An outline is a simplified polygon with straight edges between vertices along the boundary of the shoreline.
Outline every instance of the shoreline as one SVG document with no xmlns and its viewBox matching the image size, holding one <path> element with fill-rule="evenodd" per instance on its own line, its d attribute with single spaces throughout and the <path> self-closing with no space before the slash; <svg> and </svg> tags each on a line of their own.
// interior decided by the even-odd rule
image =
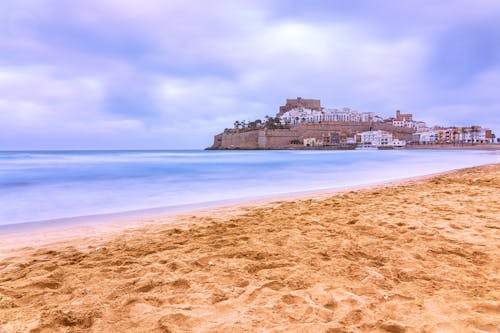
<svg viewBox="0 0 500 333">
<path fill-rule="evenodd" d="M 360 150 L 351 152 L 307 151 L 297 152 L 283 151 L 276 153 L 245 153 L 240 162 L 237 154 L 229 153 L 206 154 L 201 151 L 194 153 L 140 154 L 82 154 L 43 156 L 26 155 L 9 168 L 1 196 L 6 201 L 0 220 L 0 233 L 30 226 L 73 224 L 86 224 L 86 220 L 109 219 L 130 214 L 140 218 L 142 213 L 148 216 L 175 211 L 187 211 L 207 206 L 211 207 L 292 193 L 327 190 L 422 175 L 430 173 L 500 161 L 496 152 L 483 150 L 477 151 L 457 151 L 449 154 L 451 158 L 443 158 L 444 152 L 430 151 L 426 153 L 398 150 L 378 154 L 371 151 Z M 12 171 L 24 164 L 36 166 L 40 160 L 41 167 L 50 165 L 67 171 L 41 176 L 39 166 L 31 171 Z M 220 158 L 230 163 L 226 167 L 233 171 L 221 175 L 213 166 Z M 189 176 L 174 171 L 170 176 L 167 171 L 191 164 Z M 252 175 L 254 161 L 256 170 L 269 173 L 274 178 L 271 182 L 258 174 Z M 92 174 L 76 176 L 81 168 L 92 166 Z M 272 167 L 272 163 L 285 163 L 283 170 Z M 147 173 L 148 168 L 159 170 L 152 175 Z M 28 179 L 40 177 L 35 183 L 22 178 Z M 426 164 L 421 166 L 416 164 L 417 159 Z M 94 164 L 106 162 L 102 167 Z M 252 162 L 254 155 L 260 157 Z M 390 162 L 398 160 L 399 165 Z M 169 181 L 174 181 L 171 189 Z"/>
<path fill-rule="evenodd" d="M 461 150 L 496 151 L 500 150 L 500 143 L 489 143 L 487 144 L 412 144 L 399 148 L 393 148 L 397 150 Z M 306 151 L 323 150 L 327 151 L 344 150 L 357 150 L 364 149 L 356 146 L 349 147 L 343 146 L 322 146 L 317 146 L 305 147 L 307 146 L 289 147 L 265 148 L 229 147 L 221 148 L 208 147 L 203 150 L 208 151 L 263 151 L 267 150 L 272 151 L 277 151 L 281 150 L 288 151 L 299 151 L 303 150 Z M 377 146 L 369 149 L 377 150 Z"/>
<path fill-rule="evenodd" d="M 497 151 L 500 150 L 500 144 L 492 143 L 494 144 L 433 144 L 425 145 L 421 144 L 417 145 L 408 145 L 403 149 L 414 150 L 471 150 Z"/>
<path fill-rule="evenodd" d="M 38 247 L 54 243 L 63 244 L 66 240 L 73 241 L 90 236 L 98 236 L 103 241 L 114 237 L 127 230 L 135 230 L 149 226 L 159 224 L 165 225 L 169 224 L 173 227 L 182 226 L 184 222 L 178 222 L 189 215 L 203 216 L 211 214 L 226 214 L 230 212 L 238 212 L 245 209 L 260 208 L 280 202 L 310 200 L 319 200 L 344 193 L 355 191 L 364 191 L 379 189 L 421 181 L 463 170 L 498 164 L 494 163 L 472 167 L 452 169 L 445 171 L 395 179 L 379 181 L 356 185 L 333 188 L 286 193 L 246 198 L 240 198 L 167 207 L 160 207 L 111 213 L 79 216 L 39 221 L 4 225 L 0 225 L 0 260 L 8 253 L 24 247 L 30 246 L 30 242 L 34 242 Z"/>
<path fill-rule="evenodd" d="M 342 186 L 323 189 L 290 192 L 286 193 L 246 197 L 181 205 L 156 207 L 142 209 L 121 211 L 117 212 L 85 215 L 16 223 L 0 225 L 0 231 L 2 234 L 41 230 L 45 231 L 68 227 L 81 227 L 105 224 L 110 220 L 118 222 L 121 221 L 126 223 L 127 221 L 180 215 L 213 209 L 234 208 L 240 206 L 263 204 L 277 200 L 290 200 L 303 198 L 307 198 L 311 195 L 326 194 L 324 195 L 340 193 L 345 191 L 366 189 L 376 186 L 382 186 L 420 179 L 445 174 L 462 168 L 457 168 L 446 171 L 431 173 L 419 176 L 413 176 L 400 178 L 389 180 L 376 181 L 358 185 Z"/>
<path fill-rule="evenodd" d="M 306 332 L 405 332 L 475 331 L 494 332 L 499 326 L 500 292 L 497 285 L 500 280 L 500 245 L 500 163 L 496 163 L 355 189 L 290 197 L 286 200 L 265 200 L 259 204 L 239 205 L 144 221 L 142 226 L 126 228 L 108 226 L 107 232 L 88 226 L 72 239 L 61 230 L 58 242 L 34 242 L 25 248 L 17 248 L 0 260 L 0 331 L 15 332 L 185 332 L 192 331 L 215 332 L 233 331 Z"/>
</svg>

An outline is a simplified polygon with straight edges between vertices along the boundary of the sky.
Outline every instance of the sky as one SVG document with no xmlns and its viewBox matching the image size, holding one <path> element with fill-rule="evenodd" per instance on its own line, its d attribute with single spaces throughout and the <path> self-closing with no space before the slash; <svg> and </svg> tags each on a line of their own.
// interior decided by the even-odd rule
<svg viewBox="0 0 500 333">
<path fill-rule="evenodd" d="M 210 146 L 215 135 L 238 120 L 251 120 L 275 114 L 288 97 L 318 98 L 325 107 L 348 107 L 389 117 L 398 109 L 432 125 L 480 125 L 491 128 L 500 137 L 500 0 L 408 0 L 404 1 L 388 0 L 315 0 L 305 1 L 283 0 L 97 0 L 76 1 L 54 0 L 1 0 L 0 8 L 0 150 L 48 149 L 198 149 Z"/>
</svg>

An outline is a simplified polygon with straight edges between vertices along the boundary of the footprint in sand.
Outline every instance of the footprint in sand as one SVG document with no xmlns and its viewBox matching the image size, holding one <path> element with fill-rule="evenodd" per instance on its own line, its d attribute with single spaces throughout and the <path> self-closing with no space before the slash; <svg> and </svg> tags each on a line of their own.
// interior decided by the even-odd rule
<svg viewBox="0 0 500 333">
<path fill-rule="evenodd" d="M 178 332 L 192 332 L 192 329 L 198 325 L 199 325 L 199 320 L 190 316 L 180 313 L 175 313 L 169 314 L 163 316 L 158 319 L 158 323 L 159 329 L 163 332 L 167 333 Z"/>
</svg>

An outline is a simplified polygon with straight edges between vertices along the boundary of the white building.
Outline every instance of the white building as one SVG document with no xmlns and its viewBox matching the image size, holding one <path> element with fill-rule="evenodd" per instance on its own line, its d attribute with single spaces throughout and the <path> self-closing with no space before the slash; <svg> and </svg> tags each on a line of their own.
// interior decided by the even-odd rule
<svg viewBox="0 0 500 333">
<path fill-rule="evenodd" d="M 419 143 L 422 144 L 462 144 L 485 143 L 492 143 L 494 140 L 491 130 L 477 126 L 471 126 L 473 127 L 449 128 L 441 128 L 427 129 L 420 132 Z"/>
<path fill-rule="evenodd" d="M 494 137 L 492 131 L 489 129 L 478 126 L 472 126 L 470 127 L 465 127 L 456 129 L 457 134 L 458 142 L 463 143 L 494 143 Z"/>
<path fill-rule="evenodd" d="M 360 142 L 362 146 L 367 147 L 394 146 L 395 144 L 399 146 L 403 146 L 407 143 L 404 140 L 393 139 L 393 135 L 391 133 L 384 131 L 378 130 L 376 131 L 368 131 L 360 133 Z"/>
<path fill-rule="evenodd" d="M 396 117 L 394 118 L 390 118 L 386 121 L 387 123 L 397 127 L 401 127 L 410 128 L 414 129 L 418 131 L 423 129 L 426 128 L 426 123 L 422 121 L 419 121 L 413 120 L 413 114 L 407 113 L 409 114 L 402 114 L 398 109 L 396 112 Z"/>
<path fill-rule="evenodd" d="M 337 122 L 366 122 L 375 121 L 380 122 L 384 120 L 381 117 L 377 116 L 372 112 L 364 112 L 360 113 L 349 108 L 337 109 L 333 109 L 323 108 L 321 111 L 301 108 L 302 109 L 293 109 L 283 113 L 280 118 L 282 124 L 286 124 L 295 125 L 301 123 Z"/>
<path fill-rule="evenodd" d="M 426 129 L 427 127 L 426 123 L 422 121 L 414 121 L 413 128 L 417 130 L 418 131 L 422 131 Z"/>
<path fill-rule="evenodd" d="M 304 146 L 307 147 L 313 147 L 317 145 L 317 141 L 316 138 L 304 138 L 303 143 L 304 141 Z"/>
<path fill-rule="evenodd" d="M 438 135 L 437 131 L 432 130 L 428 130 L 426 131 L 420 132 L 419 141 L 420 144 L 426 144 L 437 143 L 438 141 Z"/>
<path fill-rule="evenodd" d="M 293 109 L 286 112 L 281 116 L 280 115 L 280 120 L 282 124 L 288 124 L 295 125 L 301 123 L 318 123 L 322 121 L 323 117 L 322 111 L 307 109 Z"/>
<path fill-rule="evenodd" d="M 402 147 L 406 146 L 407 142 L 404 140 L 396 139 L 398 138 L 393 138 L 392 145 L 394 147 Z"/>
<path fill-rule="evenodd" d="M 396 119 L 392 121 L 392 125 L 398 127 L 412 128 L 418 131 L 426 128 L 426 123 L 422 121 L 406 120 L 407 119 L 398 120 Z"/>
</svg>

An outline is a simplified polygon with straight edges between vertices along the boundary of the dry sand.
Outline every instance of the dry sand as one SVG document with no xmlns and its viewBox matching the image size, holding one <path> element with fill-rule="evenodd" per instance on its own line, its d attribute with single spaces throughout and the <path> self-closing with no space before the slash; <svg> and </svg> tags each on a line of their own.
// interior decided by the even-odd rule
<svg viewBox="0 0 500 333">
<path fill-rule="evenodd" d="M 500 164 L 457 171 L 428 179 L 343 193 L 321 198 L 275 202 L 260 206 L 214 211 L 210 214 L 178 217 L 176 226 L 166 223 L 127 230 L 107 239 L 86 235 L 53 244 L 44 244 L 12 251 L 0 261 L 0 332 L 422 332 L 499 332 L 500 325 Z"/>
</svg>

